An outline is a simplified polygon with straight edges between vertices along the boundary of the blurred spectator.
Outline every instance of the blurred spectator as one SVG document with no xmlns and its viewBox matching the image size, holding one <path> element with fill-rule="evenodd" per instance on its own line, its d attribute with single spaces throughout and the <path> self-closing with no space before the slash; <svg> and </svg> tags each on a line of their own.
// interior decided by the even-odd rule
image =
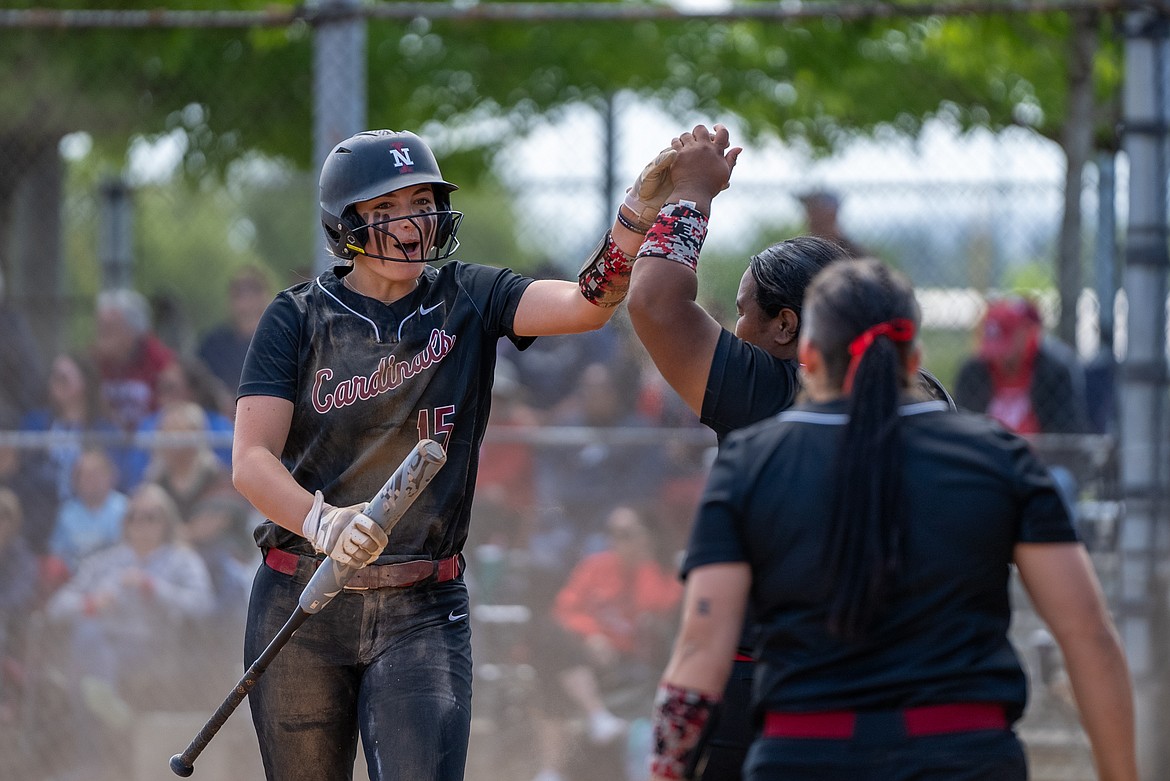
<svg viewBox="0 0 1170 781">
<path fill-rule="evenodd" d="M 207 615 L 214 605 L 210 577 L 199 555 L 175 539 L 181 522 L 176 505 L 160 486 L 145 483 L 131 496 L 119 544 L 84 558 L 75 576 L 57 591 L 46 607 L 50 619 L 69 629 L 67 672 L 75 679 L 80 700 L 89 707 L 89 715 L 112 728 L 127 727 L 133 708 L 169 706 L 177 699 L 176 681 L 182 681 L 184 628 L 192 620 Z"/>
<path fill-rule="evenodd" d="M 252 578 L 259 560 L 252 536 L 251 522 L 253 511 L 250 505 L 240 497 L 217 495 L 200 501 L 194 506 L 182 529 L 182 537 L 201 556 L 210 574 L 215 600 L 214 618 L 239 619 L 238 627 L 242 638 L 243 620 Z"/>
<path fill-rule="evenodd" d="M 232 415 L 234 407 L 234 396 L 226 394 L 206 363 L 201 358 L 190 356 L 182 356 L 160 373 L 157 393 L 159 408 L 174 401 L 192 401 L 200 405 L 208 414 L 214 426 L 211 430 L 230 433 L 232 429 Z M 230 445 L 224 459 L 226 464 L 230 462 Z"/>
<path fill-rule="evenodd" d="M 8 730 L 16 717 L 25 651 L 23 644 L 23 628 L 38 596 L 38 573 L 37 560 L 21 534 L 23 518 L 19 499 L 13 491 L 0 487 L 0 559 L 3 563 L 0 567 L 0 729 Z"/>
<path fill-rule="evenodd" d="M 611 327 L 596 331 L 568 336 L 541 337 L 524 351 L 518 351 L 509 343 L 501 345 L 500 350 L 516 366 L 520 381 L 526 390 L 528 399 L 533 408 L 545 414 L 555 414 L 559 405 L 572 395 L 580 380 L 585 368 L 590 362 L 607 360 L 616 348 Z"/>
<path fill-rule="evenodd" d="M 213 600 L 212 611 L 189 626 L 187 673 L 195 680 L 213 682 L 226 677 L 232 679 L 201 693 L 207 695 L 199 702 L 210 709 L 217 705 L 223 688 L 238 678 L 239 649 L 243 641 L 249 591 L 260 557 L 251 535 L 252 507 L 240 498 L 217 496 L 196 503 L 182 530 L 182 536 L 202 559 L 210 577 Z"/>
<path fill-rule="evenodd" d="M 1096 353 L 1086 364 L 1084 369 L 1086 406 L 1090 424 L 1094 432 L 1104 434 L 1113 434 L 1117 432 L 1116 383 L 1118 363 L 1113 351 L 1113 339 L 1111 331 L 1106 330 L 1101 335 L 1101 342 Z"/>
<path fill-rule="evenodd" d="M 977 351 L 961 365 L 955 382 L 954 399 L 960 407 L 992 416 L 1010 429 L 1022 434 L 1049 433 L 1082 433 L 1089 430 L 1085 406 L 1082 372 L 1070 348 L 1045 335 L 1040 311 L 1034 302 L 1022 297 L 1014 296 L 990 302 L 980 327 Z"/>
<path fill-rule="evenodd" d="M 594 362 L 608 363 L 618 359 L 621 349 L 618 319 L 624 317 L 624 310 L 619 310 L 607 326 L 598 330 L 572 335 L 542 336 L 521 352 L 506 340 L 499 346 L 499 354 L 516 368 L 519 382 L 523 386 L 527 403 L 544 416 L 555 414 L 559 406 L 572 396 L 587 366 Z M 548 263 L 532 272 L 535 279 L 560 279 L 564 274 Z"/>
<path fill-rule="evenodd" d="M 641 378 L 636 364 L 595 362 L 586 366 L 577 387 L 551 424 L 588 430 L 584 443 L 570 442 L 548 447 L 536 463 L 538 511 L 541 517 L 531 542 L 534 565 L 550 572 L 558 581 L 551 587 L 558 587 L 564 572 L 583 555 L 602 549 L 606 543 L 605 521 L 608 508 L 618 503 L 635 503 L 646 496 L 656 494 L 662 483 L 665 457 L 660 443 L 627 441 L 624 435 L 652 426 L 652 421 L 633 408 Z"/>
<path fill-rule="evenodd" d="M 60 353 L 52 360 L 47 387 L 41 398 L 41 406 L 25 414 L 20 427 L 26 431 L 71 435 L 53 443 L 46 451 L 55 468 L 59 498 L 63 501 L 73 496 L 74 466 L 85 445 L 85 435 L 91 434 L 106 438 L 112 438 L 123 433 L 110 417 L 103 402 L 96 367 L 87 358 L 69 353 Z M 130 448 L 107 440 L 103 444 L 117 468 L 121 479 L 126 478 Z"/>
<path fill-rule="evenodd" d="M 23 519 L 22 535 L 36 555 L 47 554 L 49 540 L 56 524 L 59 506 L 57 477 L 52 463 L 43 449 L 21 447 L 0 442 L 0 488 L 6 488 L 14 492 L 20 501 Z M 17 428 L 15 420 L 0 413 L 0 433 L 13 431 Z"/>
<path fill-rule="evenodd" d="M 584 716 L 588 740 L 595 745 L 609 744 L 625 736 L 631 719 L 648 712 L 658 672 L 665 661 L 683 588 L 670 570 L 662 565 L 655 550 L 653 533 L 640 510 L 623 505 L 614 508 L 607 516 L 608 549 L 586 556 L 573 568 L 563 588 L 556 595 L 552 613 L 554 624 L 546 638 L 555 646 L 537 657 L 551 667 L 538 673 L 545 694 L 538 699 L 547 713 L 542 723 L 540 781 L 558 781 L 564 777 L 569 736 L 568 719 Z"/>
<path fill-rule="evenodd" d="M 710 458 L 717 439 L 665 379 L 647 355 L 642 374 L 643 378 L 637 408 L 652 421 L 652 425 L 676 429 L 689 429 L 694 436 L 670 436 L 661 441 L 663 472 L 657 498 L 657 508 L 660 517 L 672 519 L 657 530 L 663 550 L 678 551 L 684 550 L 689 534 L 689 528 L 707 478 Z"/>
<path fill-rule="evenodd" d="M 49 546 L 50 553 L 60 559 L 71 572 L 75 572 L 82 558 L 94 552 L 116 544 L 122 539 L 122 526 L 128 503 L 128 497 L 116 489 L 116 469 L 105 450 L 98 448 L 91 448 L 82 452 L 74 467 L 74 489 L 60 507 L 58 518 Z"/>
<path fill-rule="evenodd" d="M 488 421 L 489 433 L 482 446 L 478 467 L 475 502 L 497 507 L 500 514 L 510 518 L 506 528 L 498 531 L 510 537 L 525 530 L 528 524 L 524 521 L 533 511 L 533 473 L 535 457 L 531 443 L 508 437 L 509 430 L 533 428 L 539 424 L 539 415 L 527 404 L 525 390 L 519 382 L 515 366 L 505 358 L 497 361 L 492 392 L 492 405 Z"/>
<path fill-rule="evenodd" d="M 844 249 L 854 258 L 868 257 L 872 254 L 868 249 L 853 240 L 845 234 L 838 221 L 841 198 L 837 193 L 825 190 L 815 190 L 800 195 L 799 199 L 805 211 L 808 233 L 832 241 Z"/>
<path fill-rule="evenodd" d="M 154 335 L 176 355 L 193 353 L 195 347 L 195 336 L 189 323 L 182 295 L 174 290 L 155 290 L 149 299 Z"/>
<path fill-rule="evenodd" d="M 93 348 L 99 373 L 102 396 L 114 421 L 128 433 L 135 432 L 143 420 L 158 407 L 156 392 L 159 373 L 174 360 L 174 353 L 152 331 L 149 304 L 141 294 L 127 289 L 103 291 L 97 295 L 95 333 Z"/>
<path fill-rule="evenodd" d="M 224 466 L 231 466 L 231 433 L 234 425 L 225 410 L 230 409 L 230 405 L 219 383 L 199 358 L 180 356 L 158 374 L 156 397 L 159 410 L 147 416 L 139 426 L 138 433 L 149 436 L 157 433 L 163 409 L 179 402 L 192 402 L 200 406 L 205 413 L 208 433 L 222 436 L 224 443 L 213 450 Z M 127 479 L 123 484 L 135 485 L 143 479 L 151 454 L 150 448 L 139 447 L 132 450 L 127 467 Z"/>
<path fill-rule="evenodd" d="M 209 330 L 200 341 L 197 354 L 221 384 L 233 403 L 239 384 L 241 368 L 253 334 L 266 307 L 273 299 L 275 286 L 266 270 L 262 266 L 250 265 L 238 269 L 232 276 L 228 284 L 229 315 L 227 320 Z"/>
<path fill-rule="evenodd" d="M 229 469 L 216 455 L 207 442 L 208 425 L 206 411 L 195 402 L 177 401 L 169 404 L 161 411 L 157 431 L 161 438 L 153 450 L 143 478 L 165 489 L 177 506 L 182 520 L 189 520 L 195 506 L 203 500 L 218 496 L 238 497 L 232 484 Z"/>
<path fill-rule="evenodd" d="M 28 322 L 20 312 L 10 304 L 6 292 L 3 268 L 0 264 L 0 333 L 3 337 L 0 341 L 0 376 L 3 380 L 0 384 L 0 415 L 18 416 L 32 409 L 39 401 L 44 382 L 44 366 L 40 350 Z"/>
</svg>

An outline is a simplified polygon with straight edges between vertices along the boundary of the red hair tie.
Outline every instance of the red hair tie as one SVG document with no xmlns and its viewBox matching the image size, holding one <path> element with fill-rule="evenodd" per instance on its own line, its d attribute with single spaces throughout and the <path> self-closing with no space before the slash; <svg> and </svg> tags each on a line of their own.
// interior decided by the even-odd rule
<svg viewBox="0 0 1170 781">
<path fill-rule="evenodd" d="M 912 320 L 905 318 L 896 318 L 889 321 L 879 323 L 867 329 L 849 343 L 848 350 L 851 358 L 842 388 L 845 393 L 850 393 L 854 375 L 861 358 L 878 337 L 885 336 L 895 343 L 909 343 L 915 338 L 915 326 Z"/>
</svg>

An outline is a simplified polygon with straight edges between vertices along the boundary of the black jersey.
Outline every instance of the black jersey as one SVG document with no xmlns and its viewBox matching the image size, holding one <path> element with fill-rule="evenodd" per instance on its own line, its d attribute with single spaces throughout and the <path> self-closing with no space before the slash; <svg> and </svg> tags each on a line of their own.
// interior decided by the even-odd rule
<svg viewBox="0 0 1170 781">
<path fill-rule="evenodd" d="M 702 423 L 714 431 L 720 441 L 731 431 L 757 422 L 777 414 L 795 404 L 801 388 L 797 360 L 779 358 L 723 329 L 717 343 L 707 381 L 700 419 Z M 925 369 L 918 369 L 918 387 L 925 397 L 944 400 L 952 410 L 957 406 L 940 381 Z"/>
<path fill-rule="evenodd" d="M 506 336 L 523 350 L 533 339 L 516 337 L 511 327 L 520 298 L 531 279 L 503 269 L 451 261 L 438 268 L 426 266 L 414 292 L 388 305 L 355 293 L 341 283 L 348 267 L 339 267 L 278 294 L 261 319 L 244 364 L 239 396 L 264 395 L 287 399 L 295 404 L 289 435 L 281 459 L 298 483 L 309 491 L 321 490 L 330 505 L 346 506 L 370 500 L 419 440 L 430 437 L 446 449 L 446 463 L 397 525 L 383 554 L 385 561 L 421 556 L 437 560 L 460 552 L 467 536 L 480 446 L 487 425 L 498 339 Z M 312 555 L 310 542 L 266 520 L 255 532 L 257 544 Z"/>
<path fill-rule="evenodd" d="M 724 328 L 720 334 L 709 373 L 700 419 L 703 424 L 712 429 L 720 440 L 731 431 L 754 423 L 776 414 L 794 403 L 800 388 L 797 361 L 777 358 L 761 348 L 737 337 Z"/>
<path fill-rule="evenodd" d="M 778 358 L 760 347 L 736 336 L 722 328 L 713 357 L 702 406 L 701 422 L 714 431 L 720 444 L 730 432 L 773 416 L 793 405 L 800 389 L 797 361 Z M 739 654 L 751 657 L 756 640 L 754 621 L 749 608 L 738 649 Z"/>
<path fill-rule="evenodd" d="M 940 400 L 902 406 L 903 488 L 909 512 L 901 573 L 885 609 L 864 640 L 847 644 L 829 635 L 826 626 L 830 591 L 822 555 L 835 487 L 832 483 L 836 450 L 847 415 L 846 399 L 826 404 L 800 404 L 776 417 L 728 435 L 713 466 L 682 568 L 684 576 L 696 567 L 721 562 L 748 562 L 752 568 L 751 608 L 760 629 L 754 699 L 758 709 L 784 711 L 897 708 L 920 704 L 991 700 L 1008 704 L 1014 719 L 1024 710 L 1025 675 L 1007 637 L 1010 620 L 1009 577 L 1015 543 L 1076 542 L 1073 524 L 1048 472 L 1024 440 L 983 416 L 950 411 Z"/>
</svg>

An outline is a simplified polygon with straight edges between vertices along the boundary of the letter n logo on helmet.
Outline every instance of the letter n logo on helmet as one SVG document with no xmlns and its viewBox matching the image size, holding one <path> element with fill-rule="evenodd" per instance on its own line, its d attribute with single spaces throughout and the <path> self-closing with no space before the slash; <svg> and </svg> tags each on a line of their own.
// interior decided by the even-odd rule
<svg viewBox="0 0 1170 781">
<path fill-rule="evenodd" d="M 389 150 L 391 156 L 395 167 L 401 169 L 400 173 L 409 173 L 413 168 L 414 164 L 409 147 L 400 145 L 396 145 Z"/>
</svg>

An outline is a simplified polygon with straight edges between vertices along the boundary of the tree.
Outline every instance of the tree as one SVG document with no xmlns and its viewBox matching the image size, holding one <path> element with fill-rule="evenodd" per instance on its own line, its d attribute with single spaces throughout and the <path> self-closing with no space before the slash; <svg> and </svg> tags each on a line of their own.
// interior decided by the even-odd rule
<svg viewBox="0 0 1170 781">
<path fill-rule="evenodd" d="M 1103 15 L 995 13 L 942 18 L 914 15 L 914 2 L 904 2 L 906 16 L 845 21 L 835 18 L 707 20 L 682 18 L 651 21 L 578 20 L 568 24 L 464 18 L 369 22 L 369 119 L 373 126 L 462 128 L 443 155 L 448 175 L 470 183 L 486 172 L 498 143 L 550 111 L 579 101 L 601 102 L 619 89 L 633 92 L 682 117 L 698 112 L 739 115 L 752 138 L 777 138 L 824 154 L 858 136 L 891 131 L 914 138 L 931 117 L 946 116 L 965 128 L 1025 125 L 1061 143 L 1071 158 L 1061 268 L 1075 268 L 1080 231 L 1075 202 L 1084 159 L 1084 116 L 1095 113 L 1098 145 L 1118 147 L 1110 116 L 1120 80 L 1120 54 Z M 218 178 L 234 159 L 259 152 L 308 169 L 311 152 L 311 26 L 300 23 L 248 29 L 40 30 L 0 30 L 0 66 L 9 77 L 0 91 L 0 249 L 20 243 L 9 218 L 14 194 L 32 176 L 28 161 L 52 159 L 61 136 L 80 129 L 93 134 L 99 151 L 124 162 L 128 139 L 178 134 L 185 145 L 183 173 L 193 180 Z M 293 0 L 202 0 L 182 3 L 184 9 L 252 10 L 295 5 Z M 158 8 L 159 0 L 121 0 L 123 9 Z M 35 250 L 17 248 L 18 263 L 32 263 Z M 35 5 L 68 9 L 69 0 L 49 0 Z"/>
<path fill-rule="evenodd" d="M 183 171 L 194 180 L 219 173 L 232 161 L 257 149 L 306 158 L 310 139 L 300 129 L 309 125 L 309 34 L 302 26 L 283 30 L 104 29 L 96 32 L 82 29 L 0 30 L 0 67 L 6 75 L 0 82 L 0 268 L 18 283 L 11 289 L 49 348 L 56 347 L 60 302 L 55 300 L 61 274 L 57 267 L 61 230 L 59 209 L 43 207 L 51 200 L 60 201 L 58 143 L 71 132 L 84 131 L 92 135 L 96 154 L 121 170 L 133 140 L 180 131 L 186 146 Z M 35 231 L 16 221 L 30 208 L 18 208 L 23 201 L 37 202 Z M 68 8 L 76 4 L 62 0 L 31 3 L 20 0 L 9 5 Z M 203 8 L 256 7 L 257 3 L 201 1 Z M 158 7 L 156 2 L 128 0 L 121 5 L 126 10 Z"/>
</svg>

